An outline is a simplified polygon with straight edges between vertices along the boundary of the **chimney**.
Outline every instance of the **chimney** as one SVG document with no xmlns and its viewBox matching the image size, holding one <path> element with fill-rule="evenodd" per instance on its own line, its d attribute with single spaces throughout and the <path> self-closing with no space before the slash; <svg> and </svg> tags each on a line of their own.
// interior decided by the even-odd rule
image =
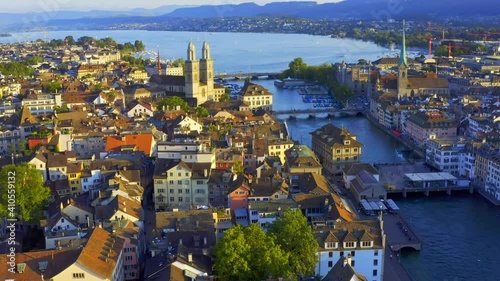
<svg viewBox="0 0 500 281">
<path fill-rule="evenodd" d="M 193 262 L 192 257 L 192 253 L 188 253 L 188 262 L 192 263 Z"/>
<path fill-rule="evenodd" d="M 205 237 L 203 239 L 205 247 L 208 243 L 207 238 L 208 237 Z"/>
<path fill-rule="evenodd" d="M 351 265 L 352 265 L 352 258 L 351 254 L 348 254 L 347 261 L 348 264 Z"/>
<path fill-rule="evenodd" d="M 63 202 L 61 200 L 60 205 L 60 210 L 63 210 L 64 208 Z"/>
<path fill-rule="evenodd" d="M 205 178 L 208 177 L 208 169 L 204 169 L 204 176 Z"/>
<path fill-rule="evenodd" d="M 344 259 L 343 263 L 343 267 L 346 267 L 348 263 L 348 260 L 346 259 Z"/>
</svg>

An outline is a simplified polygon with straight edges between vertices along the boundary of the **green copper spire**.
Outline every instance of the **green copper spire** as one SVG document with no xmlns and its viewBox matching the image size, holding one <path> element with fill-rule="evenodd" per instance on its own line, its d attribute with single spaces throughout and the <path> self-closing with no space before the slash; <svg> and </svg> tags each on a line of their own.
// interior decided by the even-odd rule
<svg viewBox="0 0 500 281">
<path fill-rule="evenodd" d="M 405 20 L 403 20 L 403 34 L 402 41 L 401 54 L 400 54 L 398 66 L 400 66 L 403 64 L 406 66 L 408 66 L 407 58 L 406 53 L 405 34 Z"/>
</svg>

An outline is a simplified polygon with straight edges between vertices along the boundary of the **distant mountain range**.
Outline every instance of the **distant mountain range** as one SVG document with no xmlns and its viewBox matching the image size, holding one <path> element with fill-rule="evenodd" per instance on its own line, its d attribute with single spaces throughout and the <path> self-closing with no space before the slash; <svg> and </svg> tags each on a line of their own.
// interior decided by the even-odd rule
<svg viewBox="0 0 500 281">
<path fill-rule="evenodd" d="M 220 5 L 207 5 L 195 7 L 176 5 L 163 6 L 155 9 L 136 9 L 125 11 L 60 11 L 47 14 L 39 13 L 17 14 L 0 13 L 0 30 L 10 31 L 13 26 L 19 28 L 19 24 L 39 18 L 43 21 L 32 24 L 23 24 L 22 27 L 49 26 L 57 26 L 64 25 L 76 27 L 80 25 L 94 23 L 101 26 L 111 24 L 128 23 L 149 23 L 177 17 L 188 18 L 257 17 L 261 16 L 278 17 L 297 17 L 311 19 L 346 19 L 381 20 L 407 18 L 431 19 L 456 18 L 472 18 L 499 17 L 498 10 L 494 8 L 498 0 L 399 0 L 346 0 L 341 2 L 320 4 L 308 1 L 300 2 L 276 2 L 263 5 L 252 3 L 247 3 L 235 5 L 228 4 Z M 48 22 L 43 19 L 49 18 Z"/>
<path fill-rule="evenodd" d="M 421 0 L 417 1 L 413 0 L 346 0 L 341 2 L 318 4 L 315 2 L 306 1 L 302 2 L 275 2 L 261 6 L 254 3 L 248 3 L 235 5 L 199 6 L 201 7 L 180 8 L 167 15 L 170 17 L 244 17 L 267 16 L 292 16 L 313 19 L 356 18 L 370 20 L 407 17 L 422 17 L 430 18 L 457 17 L 498 16 L 498 10 L 492 8 L 498 0 Z"/>
</svg>

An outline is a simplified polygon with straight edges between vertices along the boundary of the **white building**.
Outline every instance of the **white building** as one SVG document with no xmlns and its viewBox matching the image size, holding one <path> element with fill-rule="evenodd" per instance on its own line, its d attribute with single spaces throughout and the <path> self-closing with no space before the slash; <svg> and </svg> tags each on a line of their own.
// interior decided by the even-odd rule
<svg viewBox="0 0 500 281">
<path fill-rule="evenodd" d="M 271 111 L 273 102 L 273 94 L 271 93 L 265 88 L 260 85 L 256 84 L 246 81 L 244 86 L 237 98 L 243 102 L 243 104 L 241 107 L 242 110 L 248 110 L 252 111 L 258 109 L 263 109 L 267 111 Z"/>
<path fill-rule="evenodd" d="M 366 221 L 344 222 L 337 222 L 334 227 L 325 227 L 321 230 L 315 230 L 315 237 L 319 244 L 318 255 L 319 261 L 316 267 L 315 275 L 326 276 L 340 258 L 351 256 L 351 264 L 357 272 L 365 276 L 368 280 L 379 281 L 383 281 L 383 273 L 385 253 L 386 239 L 383 229 L 383 222 L 376 220 L 370 220 Z"/>
<path fill-rule="evenodd" d="M 216 161 L 215 152 L 212 152 L 201 143 L 196 141 L 190 142 L 180 142 L 175 141 L 171 142 L 158 142 L 158 159 L 164 159 L 181 160 L 186 163 L 210 163 L 210 168 L 214 169 L 216 165 Z"/>
<path fill-rule="evenodd" d="M 443 172 L 447 172 L 457 176 L 459 175 L 460 165 L 460 152 L 464 150 L 465 146 L 465 141 L 461 140 L 457 138 L 435 138 L 431 137 L 427 142 L 426 149 L 426 162 L 437 169 Z"/>
<path fill-rule="evenodd" d="M 497 157 L 493 157 L 488 159 L 488 173 L 487 171 L 485 190 L 491 195 L 495 197 L 496 200 L 500 200 L 500 159 Z"/>
<path fill-rule="evenodd" d="M 54 112 L 54 106 L 62 106 L 62 99 L 60 94 L 41 94 L 39 95 L 27 95 L 29 96 L 21 101 L 22 106 L 27 107 L 33 115 L 45 114 L 49 114 Z"/>
<path fill-rule="evenodd" d="M 211 163 L 188 163 L 178 160 L 161 159 L 157 160 L 154 178 L 154 200 L 156 210 L 163 209 L 168 205 L 180 206 L 199 205 L 208 205 L 208 180 L 210 176 Z"/>
<path fill-rule="evenodd" d="M 82 173 L 80 178 L 82 187 L 82 192 L 85 193 L 91 191 L 92 191 L 91 196 L 91 198 L 93 198 L 92 196 L 96 194 L 97 190 L 94 189 L 102 182 L 101 174 L 101 170 L 84 170 L 84 172 Z"/>
</svg>

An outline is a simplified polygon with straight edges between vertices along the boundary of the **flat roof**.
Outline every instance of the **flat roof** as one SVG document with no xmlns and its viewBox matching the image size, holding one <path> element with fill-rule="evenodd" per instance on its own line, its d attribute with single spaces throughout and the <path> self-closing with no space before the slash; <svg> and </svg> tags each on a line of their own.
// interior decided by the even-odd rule
<svg viewBox="0 0 500 281">
<path fill-rule="evenodd" d="M 457 180 L 457 178 L 451 174 L 446 172 L 439 172 L 437 173 L 406 173 L 405 176 L 407 178 L 411 181 L 413 182 L 426 181 L 434 181 L 453 180 Z"/>
</svg>

